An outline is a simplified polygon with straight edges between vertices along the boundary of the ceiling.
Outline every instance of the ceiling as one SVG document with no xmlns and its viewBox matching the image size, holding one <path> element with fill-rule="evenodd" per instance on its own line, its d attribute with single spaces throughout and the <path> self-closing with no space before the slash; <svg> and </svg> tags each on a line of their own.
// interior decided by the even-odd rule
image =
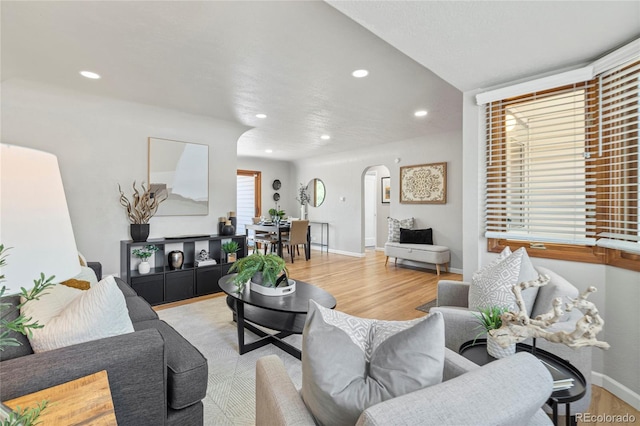
<svg viewBox="0 0 640 426">
<path fill-rule="evenodd" d="M 148 104 L 241 123 L 249 128 L 238 141 L 238 154 L 287 160 L 348 150 L 462 129 L 462 91 L 485 87 L 584 63 L 639 36 L 640 2 L 412 2 L 398 1 L 376 2 L 265 1 L 249 2 L 214 1 L 0 2 L 2 25 L 2 81 L 17 79 L 34 80 L 82 92 Z M 102 74 L 100 80 L 87 80 L 77 73 L 87 69 Z M 370 71 L 368 78 L 356 79 L 350 73 L 363 67 Z M 427 117 L 415 118 L 412 113 L 419 109 L 429 110 Z M 524 18 L 529 29 L 521 34 Z M 256 118 L 257 113 L 267 114 L 267 119 Z M 324 133 L 332 139 L 321 140 Z"/>
</svg>

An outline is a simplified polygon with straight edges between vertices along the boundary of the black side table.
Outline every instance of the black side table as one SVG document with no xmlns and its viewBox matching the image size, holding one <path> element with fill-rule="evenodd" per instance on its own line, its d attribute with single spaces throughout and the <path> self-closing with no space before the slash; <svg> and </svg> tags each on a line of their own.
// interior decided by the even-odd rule
<svg viewBox="0 0 640 426">
<path fill-rule="evenodd" d="M 561 376 L 574 379 L 573 386 L 569 389 L 554 391 L 546 403 L 552 408 L 554 425 L 558 425 L 558 404 L 565 404 L 566 414 L 566 426 L 577 425 L 575 417 L 570 415 L 570 403 L 578 400 L 584 396 L 586 392 L 586 381 L 581 372 L 567 361 L 555 355 L 543 350 L 519 342 L 516 346 L 516 352 L 527 352 L 531 353 L 543 362 L 560 371 Z M 460 354 L 471 361 L 479 365 L 484 365 L 496 359 L 488 354 L 486 348 L 486 339 L 478 339 L 474 341 L 469 341 L 462 344 L 459 350 Z"/>
</svg>

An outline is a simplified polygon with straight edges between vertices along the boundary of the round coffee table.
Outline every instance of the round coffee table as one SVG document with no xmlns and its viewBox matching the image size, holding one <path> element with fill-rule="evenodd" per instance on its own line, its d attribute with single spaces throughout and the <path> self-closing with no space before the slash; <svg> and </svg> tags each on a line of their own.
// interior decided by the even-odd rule
<svg viewBox="0 0 640 426">
<path fill-rule="evenodd" d="M 336 305 L 336 300 L 331 294 L 320 288 L 296 279 L 296 291 L 282 296 L 267 296 L 251 291 L 250 286 L 246 285 L 242 292 L 238 292 L 233 280 L 237 274 L 230 274 L 219 279 L 218 283 L 220 287 L 227 295 L 227 304 L 234 313 L 234 317 L 237 323 L 239 354 L 243 354 L 269 344 L 274 344 L 296 358 L 301 359 L 301 350 L 281 340 L 292 334 L 302 334 L 308 310 L 309 300 L 313 300 L 322 306 L 333 309 Z M 244 329 L 249 330 L 261 338 L 251 343 L 244 344 Z M 254 324 L 279 332 L 275 334 L 270 334 L 254 326 Z"/>
<path fill-rule="evenodd" d="M 586 380 L 580 371 L 567 361 L 553 354 L 527 344 L 519 343 L 516 346 L 516 352 L 527 352 L 531 353 L 539 359 L 549 370 L 555 380 L 562 378 L 568 378 L 573 379 L 573 386 L 568 389 L 554 391 L 547 402 L 552 407 L 553 423 L 557 426 L 558 418 L 558 413 L 557 408 L 559 404 L 566 404 L 566 425 L 575 424 L 575 418 L 570 417 L 570 403 L 578 400 L 584 396 L 586 392 Z M 486 348 L 486 339 L 479 339 L 463 343 L 459 350 L 459 354 L 479 365 L 484 365 L 496 359 L 488 354 Z"/>
</svg>

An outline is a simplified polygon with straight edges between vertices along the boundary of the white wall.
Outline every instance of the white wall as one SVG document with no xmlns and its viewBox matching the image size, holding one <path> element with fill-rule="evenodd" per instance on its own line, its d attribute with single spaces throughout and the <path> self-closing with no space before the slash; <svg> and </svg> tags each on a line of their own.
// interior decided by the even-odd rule
<svg viewBox="0 0 640 426">
<path fill-rule="evenodd" d="M 607 341 L 612 347 L 608 352 L 593 348 L 593 371 L 606 375 L 603 385 L 618 396 L 638 408 L 640 404 L 640 374 L 637 369 L 640 362 L 640 321 L 637 306 L 640 301 L 640 273 L 602 265 L 536 258 L 532 258 L 533 263 L 553 270 L 572 282 L 581 292 L 594 285 L 599 291 L 589 298 L 596 304 L 605 321 L 603 332 L 598 335 L 598 339 Z M 482 224 L 484 213 L 482 198 L 484 151 L 485 141 L 483 109 L 475 104 L 475 92 L 465 92 L 463 102 L 463 149 L 462 153 L 463 169 L 462 181 L 464 194 L 463 233 L 464 279 L 469 281 L 474 271 L 494 258 L 497 254 L 487 253 L 487 241 L 484 237 Z"/>
<path fill-rule="evenodd" d="M 300 214 L 299 206 L 296 200 L 296 196 L 299 183 L 295 178 L 295 169 L 293 163 L 286 161 L 282 161 L 250 157 L 237 157 L 237 168 L 244 170 L 260 171 L 262 180 L 261 195 L 262 211 L 262 215 L 267 217 L 269 208 L 275 208 L 277 204 L 289 216 L 298 217 Z M 275 179 L 281 180 L 281 188 L 277 191 L 273 189 L 272 184 Z M 275 192 L 279 193 L 281 197 L 277 203 L 274 201 L 273 196 Z"/>
<path fill-rule="evenodd" d="M 44 150 L 56 154 L 58 158 L 78 248 L 88 259 L 102 262 L 105 274 L 118 273 L 120 240 L 129 239 L 129 224 L 123 207 L 119 205 L 118 183 L 127 188 L 134 181 L 147 181 L 147 140 L 150 136 L 209 145 L 209 215 L 203 216 L 156 217 L 151 219 L 151 238 L 187 234 L 217 233 L 217 218 L 235 209 L 236 191 L 236 141 L 247 128 L 238 124 L 144 105 L 91 96 L 21 80 L 10 80 L 2 83 L 2 134 L 2 142 Z"/>
<path fill-rule="evenodd" d="M 460 132 L 450 132 L 428 137 L 394 142 L 376 146 L 375 149 L 365 149 L 342 153 L 316 157 L 295 162 L 299 181 L 306 182 L 315 177 L 322 179 L 325 183 L 327 197 L 323 206 L 308 209 L 311 220 L 330 222 L 330 232 L 331 250 L 340 253 L 360 255 L 364 254 L 362 220 L 363 192 L 363 175 L 369 167 L 383 165 L 388 168 L 392 179 L 392 188 L 398 186 L 399 168 L 403 166 L 439 162 L 447 162 L 448 170 L 448 188 L 447 203 L 443 205 L 429 204 L 400 204 L 397 190 L 393 192 L 388 215 L 395 218 L 416 217 L 416 227 L 422 228 L 433 227 L 435 244 L 448 246 L 451 250 L 452 259 L 451 266 L 455 269 L 462 269 L 462 231 L 460 225 L 462 218 L 462 141 Z M 394 162 L 395 158 L 401 158 L 399 165 Z"/>
</svg>

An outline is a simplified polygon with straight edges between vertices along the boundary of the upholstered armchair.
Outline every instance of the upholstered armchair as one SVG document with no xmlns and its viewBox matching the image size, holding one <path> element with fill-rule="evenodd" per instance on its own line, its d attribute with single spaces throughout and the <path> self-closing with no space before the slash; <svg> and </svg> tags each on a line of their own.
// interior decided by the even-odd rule
<svg viewBox="0 0 640 426">
<path fill-rule="evenodd" d="M 552 424 L 550 419 L 540 408 L 552 393 L 552 379 L 545 367 L 531 354 L 521 353 L 480 367 L 452 351 L 445 349 L 445 359 L 442 383 L 396 397 L 368 407 L 359 417 L 356 426 L 393 425 L 529 425 L 547 425 Z M 258 359 L 256 366 L 256 425 L 313 425 L 317 424 L 301 395 L 291 380 L 281 359 L 274 354 Z"/>
<path fill-rule="evenodd" d="M 438 284 L 437 302 L 439 307 L 432 308 L 430 312 L 441 312 L 444 318 L 445 328 L 445 345 L 450 349 L 457 352 L 462 344 L 479 336 L 478 322 L 473 311 L 468 308 L 468 299 L 470 283 L 456 281 L 440 280 Z M 582 372 L 587 382 L 587 391 L 584 397 L 578 401 L 571 403 L 571 414 L 585 412 L 590 406 L 591 394 L 592 347 L 573 349 L 563 344 L 553 343 L 543 339 L 537 339 L 536 347 L 556 355 L 568 361 Z M 561 276 L 548 269 L 541 267 L 536 267 L 537 273 L 549 275 L 550 279 L 548 284 L 539 288 L 530 314 L 531 318 L 547 312 L 551 309 L 554 298 L 561 297 L 564 303 L 570 298 L 575 298 L 579 296 L 578 289 Z M 576 322 L 582 315 L 581 311 L 575 310 L 565 315 L 564 320 L 553 325 L 548 331 L 571 331 L 575 329 Z M 532 344 L 530 339 L 522 343 Z"/>
</svg>

